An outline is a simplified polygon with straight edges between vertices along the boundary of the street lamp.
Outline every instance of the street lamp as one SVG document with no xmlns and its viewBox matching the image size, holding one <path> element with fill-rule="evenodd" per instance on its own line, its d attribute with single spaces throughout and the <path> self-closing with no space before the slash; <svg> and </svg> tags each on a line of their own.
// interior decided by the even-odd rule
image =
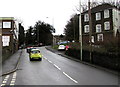
<svg viewBox="0 0 120 87">
<path fill-rule="evenodd" d="M 56 42 L 56 38 L 54 36 L 54 34 L 52 38 L 53 38 L 53 47 Z M 54 17 L 52 17 L 52 25 L 54 29 Z M 50 17 L 45 17 L 48 18 Z M 53 31 L 53 33 L 54 33 L 54 32 Z"/>
<path fill-rule="evenodd" d="M 79 0 L 79 13 L 80 11 L 79 18 L 79 37 L 80 47 L 80 51 L 81 57 L 80 55 L 81 62 L 82 60 L 82 34 L 81 21 L 81 0 Z"/>
</svg>

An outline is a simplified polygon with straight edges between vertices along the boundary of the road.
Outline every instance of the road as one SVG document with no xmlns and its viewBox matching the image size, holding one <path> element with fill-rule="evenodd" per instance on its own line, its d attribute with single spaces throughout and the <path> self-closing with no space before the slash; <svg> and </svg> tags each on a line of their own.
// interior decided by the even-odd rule
<svg viewBox="0 0 120 87">
<path fill-rule="evenodd" d="M 3 83 L 6 83 L 6 85 L 118 85 L 118 76 L 113 74 L 109 72 L 104 71 L 90 66 L 82 64 L 78 62 L 68 59 L 56 54 L 49 51 L 44 48 L 46 47 L 39 47 L 40 50 L 43 55 L 43 60 L 41 61 L 29 61 L 29 59 L 28 52 L 27 54 L 25 48 L 22 53 L 18 68 L 20 69 L 18 70 L 12 74 L 8 75 L 3 77 Z"/>
</svg>

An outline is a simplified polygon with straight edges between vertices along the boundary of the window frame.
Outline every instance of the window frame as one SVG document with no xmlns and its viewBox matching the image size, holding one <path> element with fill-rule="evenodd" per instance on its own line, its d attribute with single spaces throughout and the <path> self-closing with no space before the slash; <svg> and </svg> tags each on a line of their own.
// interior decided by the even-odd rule
<svg viewBox="0 0 120 87">
<path fill-rule="evenodd" d="M 84 33 L 89 33 L 90 29 L 89 31 L 89 25 L 85 25 L 84 28 Z"/>
<path fill-rule="evenodd" d="M 2 45 L 3 47 L 8 46 L 10 46 L 10 36 L 2 36 L 2 42 L 3 44 Z"/>
<path fill-rule="evenodd" d="M 89 20 L 89 16 L 86 12 L 86 14 L 84 14 L 84 22 L 88 22 Z"/>
<path fill-rule="evenodd" d="M 104 22 L 104 30 L 110 30 L 110 23 L 111 22 L 108 21 Z M 109 25 L 109 26 L 108 27 L 108 25 Z"/>
<path fill-rule="evenodd" d="M 97 24 L 96 27 L 96 33 L 98 33 L 102 32 L 102 28 L 101 24 Z M 100 26 L 100 29 L 97 27 Z M 99 32 L 99 30 L 100 30 L 100 31 Z"/>
<path fill-rule="evenodd" d="M 96 14 L 96 20 L 101 20 L 101 13 L 99 12 L 97 13 Z"/>
<path fill-rule="evenodd" d="M 95 37 L 93 36 L 91 36 L 91 42 L 94 43 L 95 41 Z"/>
<path fill-rule="evenodd" d="M 104 18 L 109 18 L 110 16 L 110 14 L 108 9 L 107 9 L 105 10 L 104 11 Z"/>
<path fill-rule="evenodd" d="M 103 35 L 104 34 L 98 34 L 97 37 L 97 41 L 103 41 Z M 101 40 L 100 35 L 102 36 L 102 38 Z"/>
<path fill-rule="evenodd" d="M 2 23 L 3 27 L 2 25 L 3 30 L 4 28 L 11 29 L 12 27 L 12 22 L 10 21 L 3 21 Z M 7 24 L 6 25 L 6 23 L 7 23 Z"/>
</svg>

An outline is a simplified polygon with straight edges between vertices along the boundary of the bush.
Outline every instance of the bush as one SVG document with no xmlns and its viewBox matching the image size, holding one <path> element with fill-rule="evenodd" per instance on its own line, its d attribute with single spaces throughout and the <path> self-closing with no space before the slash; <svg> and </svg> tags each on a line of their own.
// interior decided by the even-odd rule
<svg viewBox="0 0 120 87">
<path fill-rule="evenodd" d="M 114 40 L 110 42 L 111 41 L 107 42 L 108 41 L 101 43 L 103 44 L 96 46 L 98 45 L 93 45 L 92 48 L 92 63 L 96 65 L 102 66 L 110 69 L 116 70 L 120 69 L 119 63 L 120 61 L 120 59 L 118 55 L 120 55 L 120 52 L 118 51 L 120 48 L 119 49 L 117 40 L 114 39 Z M 80 59 L 80 43 L 70 43 L 69 46 L 70 46 L 69 50 L 66 51 L 65 54 L 71 56 L 75 58 Z M 83 61 L 88 62 L 90 62 L 90 50 L 89 52 L 90 46 L 88 45 L 83 45 Z"/>
<path fill-rule="evenodd" d="M 112 53 L 117 53 L 118 51 L 119 48 L 120 50 L 120 47 L 118 46 L 120 43 L 119 43 L 117 38 L 112 38 L 114 39 L 107 39 L 107 40 L 103 42 L 102 46 L 106 49 L 109 54 L 109 52 Z"/>
<path fill-rule="evenodd" d="M 117 70 L 118 70 L 118 62 L 119 64 L 118 59 L 118 55 L 114 54 L 104 53 L 93 52 L 93 61 L 92 59 L 93 63 L 94 64 L 99 65 L 110 69 Z"/>
<path fill-rule="evenodd" d="M 51 48 L 55 49 L 59 49 L 58 48 L 59 45 L 55 45 Z"/>
<path fill-rule="evenodd" d="M 110 69 L 119 70 L 120 68 L 120 57 L 119 59 L 120 55 L 120 36 L 112 37 L 106 36 L 104 41 L 94 43 L 94 45 L 92 42 L 92 63 L 97 65 L 105 67 Z M 66 52 L 67 55 L 74 57 L 78 59 L 80 59 L 80 43 L 69 43 L 70 48 Z M 82 49 L 83 51 L 83 61 L 90 62 L 90 48 L 89 43 L 85 43 L 84 41 Z"/>
</svg>

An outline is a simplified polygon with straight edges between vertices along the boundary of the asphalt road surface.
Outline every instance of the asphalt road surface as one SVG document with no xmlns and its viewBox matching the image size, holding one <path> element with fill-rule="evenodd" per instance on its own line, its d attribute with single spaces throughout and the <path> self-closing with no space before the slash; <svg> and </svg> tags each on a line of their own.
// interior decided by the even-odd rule
<svg viewBox="0 0 120 87">
<path fill-rule="evenodd" d="M 46 47 L 39 47 L 40 50 L 43 56 L 43 57 L 42 61 L 29 61 L 29 56 L 25 49 L 23 51 L 19 64 L 19 70 L 9 75 L 3 77 L 3 83 L 5 83 L 8 85 L 118 85 L 118 76 L 113 74 L 109 72 L 104 71 L 90 66 L 82 64 L 78 62 L 68 59 L 56 54 L 49 51 L 44 48 Z"/>
</svg>

